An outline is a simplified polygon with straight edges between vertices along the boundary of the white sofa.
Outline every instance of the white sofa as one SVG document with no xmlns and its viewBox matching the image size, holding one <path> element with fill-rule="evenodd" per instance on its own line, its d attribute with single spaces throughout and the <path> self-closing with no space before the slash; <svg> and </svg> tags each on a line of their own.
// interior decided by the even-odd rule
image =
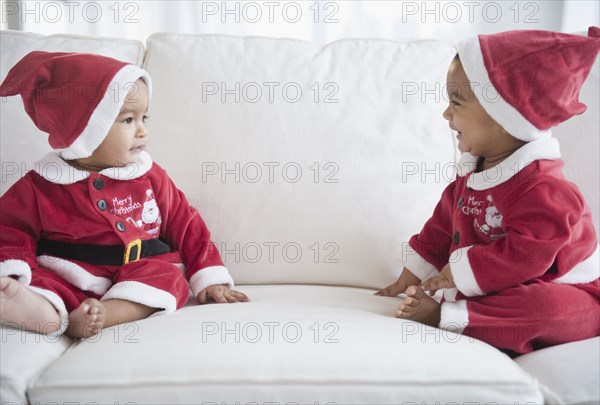
<svg viewBox="0 0 600 405">
<path fill-rule="evenodd" d="M 553 347 L 513 359 L 481 341 L 393 317 L 400 298 L 376 297 L 373 292 L 395 280 L 401 270 L 408 236 L 418 231 L 430 214 L 444 186 L 452 179 L 457 153 L 449 127 L 441 115 L 446 103 L 444 84 L 447 66 L 456 52 L 452 44 L 438 41 L 342 40 L 323 47 L 297 40 L 203 35 L 155 34 L 146 44 L 118 39 L 68 36 L 46 36 L 7 31 L 0 33 L 1 80 L 20 57 L 33 50 L 97 52 L 146 67 L 154 81 L 154 92 L 150 109 L 150 153 L 155 161 L 165 167 L 207 221 L 215 241 L 240 290 L 250 295 L 252 302 L 233 305 L 196 305 L 192 299 L 181 311 L 107 329 L 93 338 L 77 341 L 22 332 L 9 325 L 2 325 L 0 367 L 2 404 L 43 403 L 230 404 L 237 403 L 358 404 L 469 403 L 598 403 L 600 399 L 600 338 Z M 597 63 L 581 95 L 589 111 L 556 129 L 566 163 L 565 174 L 579 184 L 593 210 L 597 230 L 599 207 L 599 71 Z M 26 115 L 19 97 L 12 97 L 0 101 L 2 193 L 50 149 Z"/>
</svg>

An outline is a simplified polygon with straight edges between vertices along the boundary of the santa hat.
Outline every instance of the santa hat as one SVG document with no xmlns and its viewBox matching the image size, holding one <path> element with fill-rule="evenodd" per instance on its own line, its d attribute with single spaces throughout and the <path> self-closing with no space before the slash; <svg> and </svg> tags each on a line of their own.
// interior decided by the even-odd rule
<svg viewBox="0 0 600 405">
<path fill-rule="evenodd" d="M 11 69 L 0 87 L 0 96 L 4 97 L 20 94 L 24 103 L 25 110 L 39 129 L 49 134 L 48 140 L 51 147 L 65 159 L 73 159 L 89 157 L 105 138 L 118 115 L 130 88 L 135 86 L 136 79 L 143 79 L 151 95 L 151 81 L 147 72 L 136 66 L 101 55 L 81 53 L 55 53 L 35 51 L 26 55 Z"/>
<path fill-rule="evenodd" d="M 460 60 L 471 85 L 472 90 L 486 112 L 508 132 L 513 136 L 527 142 L 551 135 L 550 128 L 586 110 L 586 106 L 578 100 L 580 90 L 592 67 L 600 50 L 600 28 L 590 27 L 587 37 L 548 31 L 526 30 L 511 31 L 489 35 L 482 35 L 459 42 L 458 49 Z"/>
</svg>

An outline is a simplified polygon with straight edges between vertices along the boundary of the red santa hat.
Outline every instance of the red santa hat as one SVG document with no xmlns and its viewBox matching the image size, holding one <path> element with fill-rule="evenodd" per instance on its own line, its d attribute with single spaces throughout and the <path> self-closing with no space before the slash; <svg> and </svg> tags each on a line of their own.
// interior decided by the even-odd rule
<svg viewBox="0 0 600 405">
<path fill-rule="evenodd" d="M 486 112 L 508 132 L 513 136 L 527 142 L 551 135 L 550 128 L 586 110 L 586 106 L 578 100 L 580 90 L 592 67 L 600 50 L 600 28 L 590 27 L 587 37 L 548 31 L 528 30 L 509 31 L 490 35 L 482 35 L 459 42 L 458 51 L 462 65 L 470 82 L 472 90 Z"/>
<path fill-rule="evenodd" d="M 147 72 L 137 66 L 96 54 L 34 51 L 26 55 L 11 69 L 0 87 L 0 96 L 4 97 L 20 94 L 24 103 L 25 110 L 39 129 L 49 134 L 48 140 L 51 147 L 65 159 L 73 159 L 89 157 L 105 138 L 118 115 L 130 88 L 135 86 L 136 79 L 143 79 L 151 95 L 151 81 Z"/>
</svg>

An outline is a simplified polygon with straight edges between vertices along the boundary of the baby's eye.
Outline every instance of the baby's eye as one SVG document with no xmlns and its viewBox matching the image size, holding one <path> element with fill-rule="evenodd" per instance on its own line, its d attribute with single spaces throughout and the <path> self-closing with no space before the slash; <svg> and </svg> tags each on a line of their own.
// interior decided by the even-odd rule
<svg viewBox="0 0 600 405">
<path fill-rule="evenodd" d="M 451 100 L 450 103 L 454 105 L 458 105 L 457 106 L 461 104 L 459 103 L 455 100 Z"/>
<path fill-rule="evenodd" d="M 142 119 L 142 123 L 143 122 L 145 123 L 150 117 L 151 116 L 145 115 L 144 115 Z"/>
<path fill-rule="evenodd" d="M 133 122 L 133 118 L 131 117 L 129 117 L 125 119 L 124 118 L 123 122 L 129 124 Z"/>
</svg>

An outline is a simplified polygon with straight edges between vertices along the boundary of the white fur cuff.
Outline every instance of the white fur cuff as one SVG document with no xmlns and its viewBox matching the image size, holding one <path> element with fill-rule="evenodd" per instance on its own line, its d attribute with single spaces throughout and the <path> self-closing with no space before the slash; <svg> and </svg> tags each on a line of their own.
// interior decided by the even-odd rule
<svg viewBox="0 0 600 405">
<path fill-rule="evenodd" d="M 164 310 L 163 313 L 173 313 L 177 308 L 177 304 L 175 296 L 164 290 L 136 281 L 124 281 L 113 285 L 101 299 L 101 301 L 106 301 L 112 299 L 120 299 L 135 302 L 153 308 L 159 308 Z"/>
<path fill-rule="evenodd" d="M 439 274 L 438 270 L 430 263 L 424 258 L 420 255 L 409 245 L 407 245 L 407 250 L 406 255 L 405 266 L 411 273 L 417 277 L 422 281 L 432 277 Z"/>
<path fill-rule="evenodd" d="M 207 267 L 196 272 L 191 278 L 189 282 L 193 294 L 196 296 L 204 289 L 212 285 L 228 284 L 229 288 L 234 288 L 234 282 L 226 267 L 222 266 L 210 266 L 212 267 Z"/>
<path fill-rule="evenodd" d="M 463 248 L 458 249 L 452 253 L 450 260 L 450 265 L 453 278 L 457 289 L 463 294 L 470 297 L 475 296 L 481 296 L 485 294 L 481 289 L 476 280 L 468 256 L 468 252 L 471 246 L 468 246 Z"/>
<path fill-rule="evenodd" d="M 20 283 L 27 285 L 29 285 L 31 281 L 31 270 L 28 264 L 21 260 L 10 259 L 0 262 L 0 276 L 4 277 L 9 276 L 17 276 Z"/>
<path fill-rule="evenodd" d="M 50 336 L 58 336 L 62 335 L 65 331 L 69 323 L 68 318 L 68 312 L 62 298 L 55 293 L 51 291 L 36 287 L 28 286 L 31 290 L 47 299 L 55 308 L 59 314 L 60 318 L 60 328 L 56 331 L 47 335 Z"/>
<path fill-rule="evenodd" d="M 469 323 L 469 319 L 466 299 L 454 302 L 444 302 L 441 306 L 440 323 L 439 328 L 461 334 Z"/>
</svg>

